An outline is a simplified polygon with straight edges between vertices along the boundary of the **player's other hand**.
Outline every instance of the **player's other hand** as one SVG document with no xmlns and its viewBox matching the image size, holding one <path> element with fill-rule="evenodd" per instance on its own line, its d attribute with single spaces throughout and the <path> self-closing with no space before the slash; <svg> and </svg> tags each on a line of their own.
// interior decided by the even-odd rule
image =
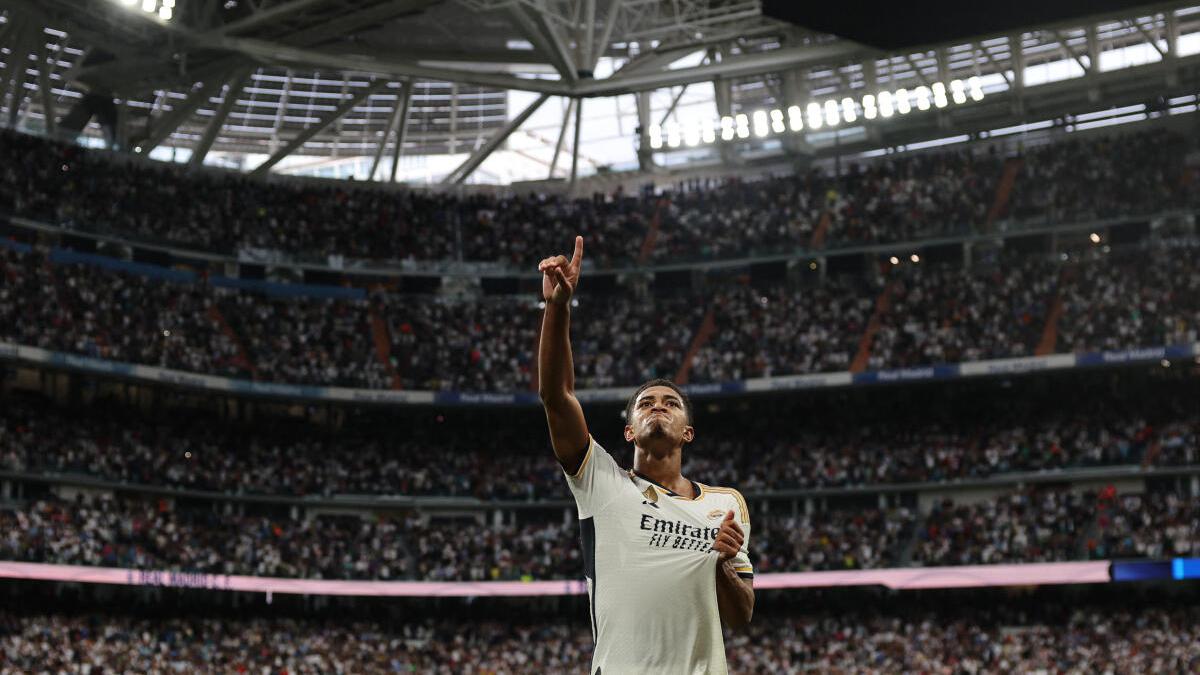
<svg viewBox="0 0 1200 675">
<path fill-rule="evenodd" d="M 583 237 L 578 235 L 575 239 L 574 253 L 570 260 L 561 255 L 543 259 L 539 264 L 539 270 L 543 275 L 543 281 L 542 285 L 544 300 L 548 303 L 563 306 L 568 304 L 577 286 L 579 280 L 583 254 Z"/>
<path fill-rule="evenodd" d="M 725 516 L 720 526 L 712 548 L 719 553 L 718 562 L 723 563 L 733 558 L 740 550 L 744 541 L 744 534 L 740 526 L 734 519 L 734 513 L 731 509 Z"/>
</svg>

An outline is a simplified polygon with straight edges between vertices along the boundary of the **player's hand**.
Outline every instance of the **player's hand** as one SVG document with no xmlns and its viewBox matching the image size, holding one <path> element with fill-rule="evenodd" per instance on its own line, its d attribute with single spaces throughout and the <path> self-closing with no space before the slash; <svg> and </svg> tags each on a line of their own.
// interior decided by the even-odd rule
<svg viewBox="0 0 1200 675">
<path fill-rule="evenodd" d="M 734 513 L 731 509 L 725 516 L 720 526 L 712 548 L 719 553 L 718 562 L 723 563 L 733 558 L 740 550 L 744 541 L 744 534 L 740 526 L 734 519 Z"/>
<path fill-rule="evenodd" d="M 545 302 L 560 306 L 564 306 L 568 304 L 577 286 L 579 280 L 583 254 L 583 236 L 576 236 L 573 257 L 568 261 L 566 257 L 561 255 L 543 259 L 539 265 L 539 270 L 543 275 L 542 289 Z"/>
</svg>

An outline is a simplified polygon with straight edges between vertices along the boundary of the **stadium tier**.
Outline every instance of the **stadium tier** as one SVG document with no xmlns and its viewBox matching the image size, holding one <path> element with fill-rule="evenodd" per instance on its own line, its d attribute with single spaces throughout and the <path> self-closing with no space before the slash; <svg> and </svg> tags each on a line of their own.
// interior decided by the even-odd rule
<svg viewBox="0 0 1200 675">
<path fill-rule="evenodd" d="M 941 265 L 917 265 L 882 276 L 882 290 L 863 277 L 812 288 L 758 288 L 736 280 L 643 296 L 581 294 L 575 328 L 579 388 L 627 387 L 654 376 L 674 377 L 694 370 L 693 384 L 819 372 L 877 370 L 1082 351 L 1190 346 L 1200 340 L 1200 273 L 1192 264 L 1197 242 L 1184 238 L 1050 262 L 1037 257 L 1007 258 L 962 269 Z M 0 247 L 0 340 L 108 360 L 269 382 L 384 389 L 504 392 L 531 391 L 541 309 L 528 298 L 505 296 L 457 299 L 332 287 L 266 285 L 232 288 L 232 281 L 56 249 L 48 253 L 13 243 Z"/>
<path fill-rule="evenodd" d="M 552 608 L 522 608 L 522 617 L 501 617 L 499 608 L 408 608 L 383 617 L 367 608 L 281 609 L 262 605 L 238 608 L 206 608 L 191 598 L 175 598 L 171 610 L 134 596 L 118 611 L 97 600 L 80 599 L 81 608 L 28 592 L 8 597 L 35 605 L 27 609 L 7 608 L 0 616 L 0 668 L 9 673 L 33 670 L 140 672 L 188 671 L 323 673 L 333 672 L 524 673 L 564 674 L 583 672 L 591 659 L 592 639 L 587 623 L 560 619 Z M 1116 592 L 1007 594 L 976 592 L 893 598 L 861 591 L 849 599 L 805 595 L 798 607 L 770 601 L 750 631 L 724 633 L 730 669 L 739 673 L 795 675 L 806 672 L 1194 672 L 1200 665 L 1200 637 L 1194 593 L 1174 596 L 1126 591 Z"/>
<path fill-rule="evenodd" d="M 823 3 L 612 0 L 11 0 L 0 3 L 0 675 L 147 673 L 529 675 L 798 675 L 802 673 L 1200 673 L 1200 6 L 1171 2 L 1009 3 L 1005 7 L 880 5 L 862 13 Z"/>
<path fill-rule="evenodd" d="M 1158 213 L 1196 204 L 1191 172 L 1183 163 L 1192 141 L 1176 132 L 1154 131 L 1066 141 L 1026 150 L 1018 146 L 875 158 L 833 175 L 820 170 L 758 180 L 720 179 L 682 181 L 675 191 L 646 195 L 597 195 L 583 199 L 530 195 L 457 197 L 352 185 L 270 184 L 219 171 L 200 174 L 161 163 L 130 160 L 10 132 L 0 132 L 0 212 L 71 228 L 224 253 L 279 251 L 303 260 L 323 260 L 329 256 L 400 261 L 462 260 L 504 264 L 526 272 L 578 233 L 588 239 L 590 263 L 598 268 L 732 258 L 990 232 L 1032 224 L 1049 224 Z"/>
</svg>

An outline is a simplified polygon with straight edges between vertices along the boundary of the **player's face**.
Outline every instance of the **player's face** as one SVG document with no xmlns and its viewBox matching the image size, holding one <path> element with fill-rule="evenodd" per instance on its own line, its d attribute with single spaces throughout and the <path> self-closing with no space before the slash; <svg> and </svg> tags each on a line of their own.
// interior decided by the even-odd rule
<svg viewBox="0 0 1200 675">
<path fill-rule="evenodd" d="M 653 386 L 640 393 L 634 404 L 632 419 L 628 421 L 626 432 L 627 440 L 636 441 L 643 445 L 645 441 L 669 439 L 677 443 L 690 442 L 693 432 L 688 423 L 686 410 L 680 396 L 671 387 Z"/>
</svg>

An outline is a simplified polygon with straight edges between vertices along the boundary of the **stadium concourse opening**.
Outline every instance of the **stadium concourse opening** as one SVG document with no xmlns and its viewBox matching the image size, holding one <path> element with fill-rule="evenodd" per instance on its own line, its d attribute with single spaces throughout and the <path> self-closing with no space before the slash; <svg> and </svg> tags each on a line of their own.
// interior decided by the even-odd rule
<svg viewBox="0 0 1200 675">
<path fill-rule="evenodd" d="M 1200 236 L 1199 232 L 1200 7 L 1187 3 L 1019 3 L 1003 8 L 899 5 L 865 14 L 798 3 L 612 0 L 227 0 L 16 0 L 0 3 L 0 672 L 475 673 L 1200 672 Z"/>
</svg>

